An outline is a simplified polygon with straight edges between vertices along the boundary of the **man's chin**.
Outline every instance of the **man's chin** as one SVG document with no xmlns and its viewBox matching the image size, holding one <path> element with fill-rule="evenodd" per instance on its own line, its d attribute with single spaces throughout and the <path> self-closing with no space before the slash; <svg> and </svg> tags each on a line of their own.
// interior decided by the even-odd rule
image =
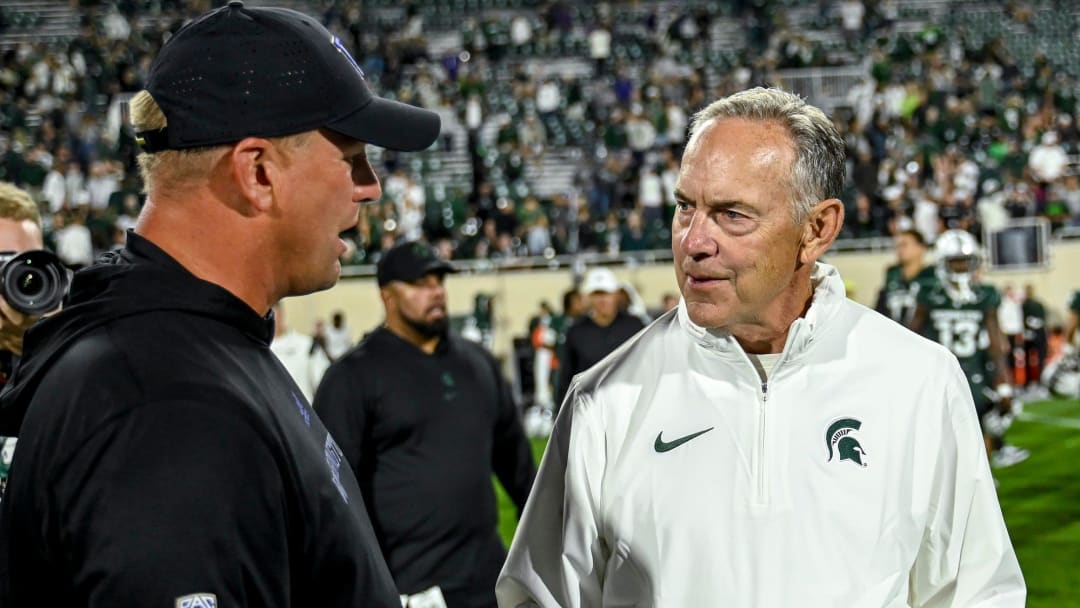
<svg viewBox="0 0 1080 608">
<path fill-rule="evenodd" d="M 697 326 L 709 329 L 721 329 L 730 323 L 730 314 L 728 309 L 711 302 L 697 302 L 690 300 L 686 300 L 686 307 L 687 314 L 691 321 Z"/>
<path fill-rule="evenodd" d="M 449 327 L 449 317 L 440 317 L 434 319 L 422 321 L 418 321 L 406 318 L 405 321 L 418 333 L 426 338 L 443 337 L 448 333 Z"/>
<path fill-rule="evenodd" d="M 449 330 L 449 319 L 446 317 L 442 317 L 428 322 L 427 325 L 431 333 L 435 335 L 445 335 Z"/>
<path fill-rule="evenodd" d="M 300 296 L 327 290 L 332 288 L 338 283 L 340 271 L 322 277 L 318 277 L 299 285 L 294 285 L 287 296 Z"/>
</svg>

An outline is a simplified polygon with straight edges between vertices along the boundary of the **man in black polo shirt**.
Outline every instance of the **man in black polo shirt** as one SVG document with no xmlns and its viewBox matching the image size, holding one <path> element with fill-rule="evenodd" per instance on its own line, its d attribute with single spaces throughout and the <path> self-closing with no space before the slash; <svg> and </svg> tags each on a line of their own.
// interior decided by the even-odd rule
<svg viewBox="0 0 1080 608">
<path fill-rule="evenodd" d="M 64 310 L 32 327 L 26 336 L 23 358 L 0 401 L 22 424 L 0 519 L 0 606 L 99 607 L 401 607 L 392 579 L 380 552 L 357 484 L 339 448 L 269 347 L 273 333 L 272 304 L 281 298 L 328 288 L 337 282 L 344 245 L 338 234 L 356 224 L 360 202 L 380 199 L 381 187 L 364 153 L 367 143 L 409 151 L 428 147 L 440 129 L 437 114 L 374 97 L 349 52 L 316 20 L 285 8 L 247 8 L 235 1 L 190 22 L 168 39 L 151 67 L 146 88 L 131 100 L 131 116 L 142 151 L 138 159 L 147 193 L 146 204 L 124 247 L 77 274 Z"/>
<path fill-rule="evenodd" d="M 385 324 L 366 336 L 360 344 L 329 368 L 316 394 L 315 407 L 353 467 L 383 551 L 406 606 L 495 607 L 494 584 L 506 555 L 497 531 L 497 509 L 491 478 L 493 471 L 521 513 L 536 470 L 511 392 L 493 357 L 480 346 L 449 333 L 444 275 L 453 269 L 426 244 L 411 241 L 392 248 L 378 263 L 377 278 L 386 315 Z"/>
<path fill-rule="evenodd" d="M 618 293 L 621 287 L 613 272 L 606 268 L 593 268 L 586 273 L 581 289 L 588 297 L 588 312 L 573 322 L 567 333 L 560 373 L 560 387 L 556 402 L 561 404 L 575 375 L 591 367 L 609 354 L 644 327 L 644 323 L 638 318 L 620 310 Z"/>
</svg>

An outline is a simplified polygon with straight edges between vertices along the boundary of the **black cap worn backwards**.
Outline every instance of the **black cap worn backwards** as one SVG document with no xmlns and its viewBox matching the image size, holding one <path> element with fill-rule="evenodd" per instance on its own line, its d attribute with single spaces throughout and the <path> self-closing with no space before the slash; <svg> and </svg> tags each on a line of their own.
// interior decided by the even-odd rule
<svg viewBox="0 0 1080 608">
<path fill-rule="evenodd" d="M 377 284 L 382 287 L 393 281 L 414 282 L 431 273 L 443 274 L 456 272 L 454 267 L 448 262 L 438 257 L 433 248 L 421 242 L 413 241 L 396 245 L 386 252 L 377 264 Z"/>
<path fill-rule="evenodd" d="M 167 117 L 166 129 L 136 133 L 137 140 L 146 152 L 234 143 L 246 137 L 279 137 L 324 128 L 363 142 L 399 151 L 417 151 L 429 147 L 440 133 L 440 115 L 430 111 L 375 96 L 365 82 L 364 72 L 339 40 L 313 18 L 285 8 L 247 8 L 237 0 L 207 13 L 184 26 L 165 44 L 151 66 L 146 88 Z"/>
</svg>

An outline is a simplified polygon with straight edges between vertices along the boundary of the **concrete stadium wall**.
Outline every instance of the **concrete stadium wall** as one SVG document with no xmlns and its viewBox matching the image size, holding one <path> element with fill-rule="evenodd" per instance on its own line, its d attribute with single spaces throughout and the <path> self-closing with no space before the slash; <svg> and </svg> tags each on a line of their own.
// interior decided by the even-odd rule
<svg viewBox="0 0 1080 608">
<path fill-rule="evenodd" d="M 538 309 L 539 301 L 546 299 L 557 308 L 561 306 L 561 294 L 572 285 L 572 275 L 569 269 L 447 276 L 450 314 L 465 314 L 472 311 L 474 294 L 485 292 L 494 295 L 496 354 L 502 357 L 510 353 L 512 337 L 524 334 L 529 319 Z M 317 319 L 328 319 L 335 310 L 342 310 L 356 340 L 382 322 L 383 312 L 374 279 L 344 279 L 332 290 L 286 300 L 284 304 L 288 325 L 302 332 L 309 332 Z M 985 279 L 998 286 L 1032 284 L 1038 297 L 1046 304 L 1052 323 L 1063 319 L 1067 298 L 1073 289 L 1080 289 L 1080 242 L 1058 242 L 1051 247 L 1051 265 L 1047 270 L 989 273 Z M 885 268 L 894 261 L 894 254 L 836 253 L 826 257 L 825 262 L 836 265 L 852 290 L 851 297 L 861 303 L 872 306 L 882 282 Z M 664 292 L 678 292 L 671 263 L 615 269 L 620 279 L 629 281 L 638 291 L 648 306 L 657 306 Z"/>
</svg>

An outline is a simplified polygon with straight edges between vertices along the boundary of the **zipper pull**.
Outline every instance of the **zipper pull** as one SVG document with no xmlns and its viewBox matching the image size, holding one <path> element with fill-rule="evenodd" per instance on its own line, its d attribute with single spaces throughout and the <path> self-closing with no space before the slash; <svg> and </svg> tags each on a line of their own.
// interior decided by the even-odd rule
<svg viewBox="0 0 1080 608">
<path fill-rule="evenodd" d="M 761 387 L 761 389 L 763 397 L 763 402 L 767 401 L 768 389 L 768 383 L 766 382 L 762 382 Z"/>
</svg>

